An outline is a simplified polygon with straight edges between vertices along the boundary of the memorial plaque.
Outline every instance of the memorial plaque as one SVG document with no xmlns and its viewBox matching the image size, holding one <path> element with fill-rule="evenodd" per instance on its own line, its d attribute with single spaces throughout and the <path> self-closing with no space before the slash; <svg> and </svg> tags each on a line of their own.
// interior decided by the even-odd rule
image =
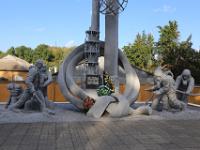
<svg viewBox="0 0 200 150">
<path fill-rule="evenodd" d="M 90 89 L 94 89 L 98 88 L 101 82 L 101 79 L 99 75 L 87 75 L 86 78 L 86 88 Z"/>
</svg>

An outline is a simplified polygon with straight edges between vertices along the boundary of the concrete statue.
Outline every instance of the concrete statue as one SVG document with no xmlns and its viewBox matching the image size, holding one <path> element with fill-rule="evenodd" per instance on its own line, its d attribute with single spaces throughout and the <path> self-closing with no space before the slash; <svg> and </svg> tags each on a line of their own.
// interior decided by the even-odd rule
<svg viewBox="0 0 200 150">
<path fill-rule="evenodd" d="M 8 108 L 8 106 L 13 104 L 17 102 L 19 99 L 22 92 L 23 92 L 22 87 L 17 84 L 13 83 L 9 83 L 7 88 L 10 93 L 10 95 L 7 103 L 5 107 L 6 108 Z"/>
<path fill-rule="evenodd" d="M 42 60 L 37 60 L 35 64 L 29 68 L 29 70 L 27 78 L 25 82 L 27 86 L 27 88 L 22 92 L 18 89 L 22 89 L 19 85 L 13 84 L 9 85 L 8 90 L 9 88 L 10 94 L 10 100 L 8 101 L 7 108 L 11 110 L 16 110 L 23 109 L 29 111 L 33 110 L 38 111 L 45 111 L 49 113 L 53 114 L 53 111 L 49 110 L 48 107 L 50 106 L 50 102 L 48 101 L 47 94 L 47 86 L 51 83 L 52 79 L 51 74 L 46 70 L 46 66 L 44 64 Z"/>
<path fill-rule="evenodd" d="M 123 11 L 127 4 L 129 0 L 92 0 L 92 17 L 91 26 L 87 32 L 86 30 L 86 39 L 85 43 L 76 48 L 72 52 L 64 61 L 60 68 L 59 73 L 58 80 L 63 96 L 78 108 L 86 112 L 88 116 L 99 118 L 106 110 L 112 117 L 120 117 L 128 115 L 133 113 L 132 108 L 129 106 L 136 101 L 139 91 L 140 87 L 140 83 L 137 75 L 135 71 L 129 63 L 127 58 L 122 51 L 118 49 L 118 22 L 119 18 L 118 14 Z M 101 83 L 101 81 L 103 74 L 99 70 L 99 65 L 98 60 L 100 56 L 104 56 L 104 71 L 109 75 L 112 82 L 111 92 L 107 95 L 101 96 L 100 97 L 96 94 L 94 94 Z M 100 13 L 105 14 L 105 42 L 101 42 L 99 39 Z M 119 92 L 120 81 L 118 73 L 120 67 L 124 73 L 125 87 L 125 91 L 122 93 Z M 84 61 L 85 68 L 81 72 L 81 78 L 79 81 L 74 77 L 74 73 L 76 70 L 78 65 Z"/>
<path fill-rule="evenodd" d="M 194 87 L 194 79 L 191 75 L 191 73 L 189 69 L 184 69 L 181 75 L 179 75 L 176 79 L 176 86 L 177 94 L 177 98 L 187 104 L 188 102 L 188 95 L 191 94 Z"/>
<path fill-rule="evenodd" d="M 154 87 L 153 87 L 147 90 L 153 91 L 153 92 L 155 95 L 155 99 L 153 99 L 151 107 L 155 110 L 162 111 L 162 109 L 166 110 L 175 109 L 180 110 L 184 110 L 186 106 L 185 103 L 184 103 L 177 99 L 176 94 L 175 86 L 175 82 L 171 73 L 169 75 L 169 71 L 164 72 L 161 67 L 157 67 L 154 73 L 156 80 L 155 78 L 155 83 Z"/>
</svg>

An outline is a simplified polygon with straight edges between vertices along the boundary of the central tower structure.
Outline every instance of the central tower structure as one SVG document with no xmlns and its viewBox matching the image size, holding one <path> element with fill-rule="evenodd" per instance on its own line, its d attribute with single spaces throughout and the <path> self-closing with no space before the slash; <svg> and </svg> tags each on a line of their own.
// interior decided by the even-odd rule
<svg viewBox="0 0 200 150">
<path fill-rule="evenodd" d="M 92 10 L 91 25 L 88 31 L 86 31 L 86 36 L 85 43 L 81 45 L 74 49 L 70 55 L 65 59 L 59 71 L 58 79 L 61 91 L 65 98 L 71 102 L 77 107 L 82 110 L 86 110 L 97 109 L 89 106 L 103 106 L 97 103 L 101 101 L 97 95 L 98 94 L 94 95 L 98 86 L 99 80 L 102 75 L 99 70 L 98 58 L 103 55 L 104 59 L 104 71 L 110 75 L 115 87 L 115 93 L 113 93 L 115 98 L 123 101 L 128 105 L 132 104 L 136 99 L 139 93 L 140 85 L 138 77 L 135 71 L 131 66 L 128 61 L 128 60 L 118 48 L 118 29 L 119 13 L 123 11 L 127 5 L 128 0 L 92 0 Z M 99 40 L 100 34 L 99 28 L 100 26 L 100 13 L 105 14 L 105 42 Z M 119 74 L 119 67 L 123 75 L 124 81 L 123 83 L 119 83 L 118 72 Z M 119 84 L 122 84 L 125 86 L 125 92 L 119 92 Z M 76 78 L 76 72 L 78 68 L 79 73 L 82 73 L 81 77 L 81 81 Z M 107 96 L 106 102 L 108 98 L 108 104 L 113 99 L 112 94 L 111 96 Z M 95 105 L 88 105 L 92 100 Z M 97 86 L 87 86 L 87 84 Z M 85 68 L 85 73 L 82 69 Z M 83 67 L 79 64 L 83 64 Z M 106 100 L 104 99 L 102 102 Z M 118 110 L 115 112 L 119 112 Z M 86 86 L 79 86 L 84 85 Z M 118 107 L 115 108 L 118 109 Z"/>
<path fill-rule="evenodd" d="M 119 19 L 118 14 L 122 11 L 123 11 L 126 6 L 128 2 L 128 0 L 94 0 L 92 2 L 92 11 L 91 26 L 87 32 L 86 30 L 86 34 L 85 49 L 84 49 L 86 61 L 86 78 L 93 76 L 98 78 L 99 74 L 98 65 L 98 59 L 100 50 L 99 39 L 100 14 L 100 12 L 105 15 L 105 41 L 104 62 L 104 71 L 108 73 L 110 75 L 115 87 L 115 89 L 118 93 L 119 89 L 118 72 L 118 17 Z"/>
<path fill-rule="evenodd" d="M 100 4 L 99 0 L 93 0 L 92 3 L 92 11 L 91 26 L 87 32 L 86 30 L 86 36 L 84 52 L 85 52 L 86 64 L 86 74 L 89 75 L 97 76 L 99 75 L 98 66 L 99 49 L 100 48 L 99 43 L 99 31 L 100 13 L 99 15 L 100 8 Z"/>
</svg>

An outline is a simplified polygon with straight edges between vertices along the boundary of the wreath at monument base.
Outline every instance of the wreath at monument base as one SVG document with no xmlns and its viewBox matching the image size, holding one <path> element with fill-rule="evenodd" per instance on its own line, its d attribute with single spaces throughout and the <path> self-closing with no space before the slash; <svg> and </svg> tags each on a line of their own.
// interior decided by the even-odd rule
<svg viewBox="0 0 200 150">
<path fill-rule="evenodd" d="M 111 89 L 106 85 L 101 85 L 97 90 L 97 91 L 98 96 L 108 96 L 112 94 L 113 93 Z"/>
</svg>

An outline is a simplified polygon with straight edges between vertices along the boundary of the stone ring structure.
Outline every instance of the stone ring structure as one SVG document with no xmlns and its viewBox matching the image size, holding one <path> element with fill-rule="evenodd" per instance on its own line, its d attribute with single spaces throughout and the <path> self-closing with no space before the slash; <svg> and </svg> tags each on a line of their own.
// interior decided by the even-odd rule
<svg viewBox="0 0 200 150">
<path fill-rule="evenodd" d="M 73 74 L 77 65 L 82 61 L 84 60 L 84 44 L 82 44 L 73 51 L 64 61 L 60 69 L 59 76 L 58 75 L 60 88 L 62 92 L 66 99 L 70 101 L 73 104 L 80 109 L 84 110 L 83 104 L 84 100 L 89 96 L 84 90 L 77 85 L 73 78 Z M 130 104 L 134 102 L 136 99 L 138 95 L 140 87 L 140 85 L 138 77 L 135 71 L 129 63 L 127 57 L 123 55 L 122 51 L 120 49 L 119 52 L 119 61 L 121 65 L 125 72 L 126 78 L 126 83 L 125 87 L 126 87 L 125 91 L 123 94 Z M 100 45 L 101 49 L 100 50 L 100 54 L 104 55 L 104 42 L 101 42 Z"/>
<path fill-rule="evenodd" d="M 91 25 L 88 31 L 86 31 L 86 36 L 85 43 L 74 49 L 70 55 L 65 59 L 59 71 L 58 81 L 62 92 L 65 98 L 81 110 L 86 110 L 88 116 L 91 116 L 97 118 L 101 117 L 106 110 L 112 117 L 120 117 L 128 115 L 133 113 L 133 109 L 129 106 L 136 101 L 139 91 L 140 87 L 140 83 L 137 75 L 135 71 L 129 63 L 127 57 L 123 53 L 118 47 L 118 13 L 124 10 L 129 0 L 92 0 L 92 10 Z M 101 78 L 103 80 L 104 73 L 108 74 L 114 88 L 112 95 L 100 96 L 102 97 L 97 96 L 97 89 L 105 82 L 101 82 Z M 100 41 L 100 13 L 105 13 L 105 42 Z M 104 67 L 101 68 L 99 64 L 99 59 L 100 55 L 104 57 Z M 120 85 L 124 85 L 125 89 L 122 94 L 120 90 Z M 78 76 L 80 76 L 82 80 L 77 80 L 76 75 L 77 72 L 79 72 Z M 82 66 L 80 65 L 82 62 Z"/>
</svg>

